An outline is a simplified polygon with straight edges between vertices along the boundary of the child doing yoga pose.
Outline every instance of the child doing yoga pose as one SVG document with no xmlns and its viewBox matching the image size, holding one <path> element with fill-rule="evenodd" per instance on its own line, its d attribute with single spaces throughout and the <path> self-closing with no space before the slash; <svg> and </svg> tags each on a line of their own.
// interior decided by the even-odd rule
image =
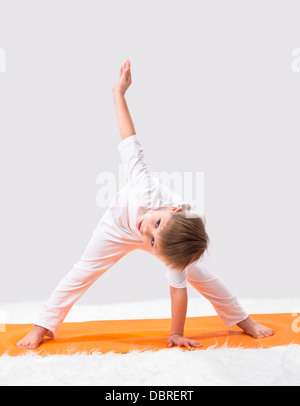
<svg viewBox="0 0 300 406">
<path fill-rule="evenodd" d="M 95 281 L 124 256 L 136 249 L 141 249 L 161 260 L 167 267 L 166 275 L 170 285 L 171 307 L 172 319 L 170 335 L 166 343 L 167 346 L 201 347 L 200 343 L 183 336 L 187 310 L 187 283 L 191 284 L 198 292 L 211 302 L 226 327 L 237 325 L 247 334 L 255 338 L 263 338 L 275 334 L 272 330 L 253 321 L 242 307 L 237 299 L 224 284 L 202 261 L 203 255 L 207 249 L 209 240 L 203 219 L 198 215 L 190 212 L 191 206 L 179 196 L 164 186 L 150 173 L 145 160 L 140 140 L 136 133 L 126 100 L 125 94 L 132 82 L 130 61 L 126 61 L 121 68 L 119 77 L 113 88 L 113 100 L 121 138 L 118 149 L 127 174 L 127 183 L 117 194 L 99 222 L 81 258 L 59 284 L 45 304 L 31 332 L 15 345 L 22 348 L 35 349 L 41 344 L 46 336 L 54 339 L 58 330 L 73 305 Z"/>
</svg>

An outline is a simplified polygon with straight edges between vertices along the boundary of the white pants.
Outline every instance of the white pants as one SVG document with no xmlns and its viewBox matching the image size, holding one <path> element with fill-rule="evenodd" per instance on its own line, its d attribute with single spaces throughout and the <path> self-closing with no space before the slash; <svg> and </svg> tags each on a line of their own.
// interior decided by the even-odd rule
<svg viewBox="0 0 300 406">
<path fill-rule="evenodd" d="M 113 235 L 106 234 L 100 232 L 96 229 L 81 258 L 59 284 L 46 303 L 44 304 L 43 309 L 35 324 L 48 329 L 47 335 L 54 338 L 59 328 L 63 322 L 72 306 L 86 291 L 94 282 L 125 255 L 137 247 L 129 243 L 124 243 L 124 240 Z M 237 299 L 225 286 L 202 262 L 199 261 L 187 267 L 187 278 L 189 283 L 202 295 L 209 300 L 224 323 L 226 327 L 230 327 L 246 319 L 248 315 L 240 305 Z"/>
</svg>

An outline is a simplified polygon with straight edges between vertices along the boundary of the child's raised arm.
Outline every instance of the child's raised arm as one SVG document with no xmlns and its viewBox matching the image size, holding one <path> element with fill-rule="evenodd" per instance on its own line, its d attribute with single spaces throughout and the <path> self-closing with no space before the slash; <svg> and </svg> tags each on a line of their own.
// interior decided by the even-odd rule
<svg viewBox="0 0 300 406">
<path fill-rule="evenodd" d="M 121 68 L 119 78 L 113 88 L 113 99 L 117 118 L 120 132 L 121 139 L 123 140 L 128 137 L 136 134 L 134 125 L 131 117 L 129 111 L 125 98 L 125 94 L 132 82 L 131 78 L 130 61 L 127 60 Z"/>
</svg>

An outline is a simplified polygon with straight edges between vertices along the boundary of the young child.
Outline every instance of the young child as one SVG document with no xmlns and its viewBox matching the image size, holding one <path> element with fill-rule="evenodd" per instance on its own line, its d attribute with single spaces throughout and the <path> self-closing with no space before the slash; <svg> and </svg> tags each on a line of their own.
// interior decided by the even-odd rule
<svg viewBox="0 0 300 406">
<path fill-rule="evenodd" d="M 130 62 L 126 61 L 121 68 L 119 78 L 113 88 L 113 99 L 121 137 L 121 141 L 118 147 L 122 161 L 127 172 L 127 183 L 115 197 L 99 222 L 81 258 L 59 284 L 46 303 L 31 332 L 15 345 L 22 348 L 35 349 L 42 343 L 45 336 L 55 338 L 57 332 L 72 306 L 98 278 L 125 255 L 136 249 L 144 250 L 160 259 L 167 267 L 166 275 L 169 281 L 170 287 L 172 318 L 170 335 L 167 342 L 167 346 L 201 347 L 199 342 L 184 337 L 184 328 L 187 310 L 187 281 L 212 304 L 227 328 L 237 324 L 247 334 L 255 338 L 263 338 L 275 334 L 272 330 L 253 321 L 239 303 L 236 297 L 229 291 L 218 277 L 201 262 L 201 258 L 206 250 L 209 241 L 202 218 L 190 212 L 191 206 L 182 200 L 180 196 L 172 192 L 151 175 L 146 164 L 139 138 L 137 137 L 124 95 L 132 82 Z"/>
</svg>

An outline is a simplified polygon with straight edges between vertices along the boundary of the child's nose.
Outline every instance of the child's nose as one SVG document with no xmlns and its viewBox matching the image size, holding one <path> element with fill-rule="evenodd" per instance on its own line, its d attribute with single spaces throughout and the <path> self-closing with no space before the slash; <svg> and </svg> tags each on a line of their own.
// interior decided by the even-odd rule
<svg viewBox="0 0 300 406">
<path fill-rule="evenodd" d="M 151 232 L 149 225 L 145 225 L 144 230 L 144 234 L 148 236 L 149 234 L 150 236 L 150 230 Z"/>
</svg>

